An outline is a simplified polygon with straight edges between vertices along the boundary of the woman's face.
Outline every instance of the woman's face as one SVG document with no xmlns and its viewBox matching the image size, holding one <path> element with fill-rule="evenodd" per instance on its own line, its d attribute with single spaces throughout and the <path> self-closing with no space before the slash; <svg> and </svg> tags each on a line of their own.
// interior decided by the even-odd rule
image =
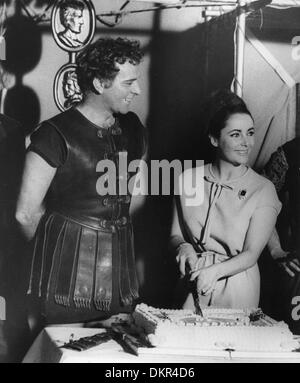
<svg viewBox="0 0 300 383">
<path fill-rule="evenodd" d="M 219 138 L 211 137 L 211 142 L 218 150 L 218 157 L 236 166 L 239 165 L 248 163 L 250 153 L 254 144 L 254 127 L 252 118 L 247 114 L 238 113 L 230 116 L 224 128 L 221 130 Z"/>
</svg>

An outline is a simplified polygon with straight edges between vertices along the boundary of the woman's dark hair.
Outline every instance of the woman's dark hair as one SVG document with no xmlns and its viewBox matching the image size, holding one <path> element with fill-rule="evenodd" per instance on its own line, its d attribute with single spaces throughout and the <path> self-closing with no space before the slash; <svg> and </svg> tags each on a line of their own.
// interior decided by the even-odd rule
<svg viewBox="0 0 300 383">
<path fill-rule="evenodd" d="M 143 55 L 138 41 L 121 38 L 114 39 L 110 38 L 101 38 L 92 44 L 91 44 L 78 55 L 76 61 L 77 67 L 76 71 L 79 85 L 83 94 L 85 94 L 90 91 L 95 92 L 93 82 L 94 78 L 106 81 L 109 86 L 116 76 L 119 71 L 115 63 L 123 64 L 127 61 L 132 64 L 135 65 L 139 64 L 142 59 Z"/>
<path fill-rule="evenodd" d="M 238 96 L 232 92 L 226 89 L 221 89 L 212 94 L 211 98 L 206 106 L 207 120 L 207 134 L 219 139 L 221 131 L 225 126 L 228 120 L 232 115 L 237 114 L 246 114 L 253 118 L 244 101 Z"/>
</svg>

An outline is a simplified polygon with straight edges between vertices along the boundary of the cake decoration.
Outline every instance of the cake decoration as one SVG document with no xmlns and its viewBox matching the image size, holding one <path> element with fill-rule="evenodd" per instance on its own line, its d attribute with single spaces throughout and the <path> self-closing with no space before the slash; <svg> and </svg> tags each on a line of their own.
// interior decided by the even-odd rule
<svg viewBox="0 0 300 383">
<path fill-rule="evenodd" d="M 214 308 L 202 308 L 203 317 L 196 314 L 191 310 L 171 310 L 154 308 L 145 304 L 141 304 L 136 306 L 133 316 L 135 324 L 148 338 L 151 344 L 156 347 L 165 348 L 197 349 L 210 351 L 215 350 L 247 351 L 266 352 L 282 352 L 291 351 L 299 347 L 298 342 L 293 339 L 293 335 L 285 323 L 276 321 L 262 313 L 262 311 L 257 309 L 253 310 Z"/>
</svg>

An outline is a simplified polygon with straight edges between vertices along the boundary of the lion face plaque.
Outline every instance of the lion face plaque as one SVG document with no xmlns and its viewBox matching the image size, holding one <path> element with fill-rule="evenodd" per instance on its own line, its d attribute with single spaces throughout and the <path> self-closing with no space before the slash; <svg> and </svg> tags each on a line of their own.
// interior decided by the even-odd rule
<svg viewBox="0 0 300 383">
<path fill-rule="evenodd" d="M 82 94 L 77 82 L 76 68 L 76 64 L 66 64 L 59 70 L 55 78 L 54 87 L 54 96 L 57 107 L 62 111 L 64 111 L 82 101 Z"/>
</svg>

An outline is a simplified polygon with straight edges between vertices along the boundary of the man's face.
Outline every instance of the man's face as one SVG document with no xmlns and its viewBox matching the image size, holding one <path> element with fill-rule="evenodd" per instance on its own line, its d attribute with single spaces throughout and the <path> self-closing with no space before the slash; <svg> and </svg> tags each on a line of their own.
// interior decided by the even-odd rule
<svg viewBox="0 0 300 383">
<path fill-rule="evenodd" d="M 134 97 L 140 94 L 140 88 L 138 82 L 139 73 L 137 65 L 132 65 L 128 61 L 123 64 L 116 64 L 120 70 L 109 88 L 104 88 L 102 95 L 102 100 L 107 110 L 111 113 L 118 113 L 125 114 L 129 111 L 130 105 Z"/>
<path fill-rule="evenodd" d="M 70 12 L 70 14 L 67 20 L 67 25 L 69 29 L 73 32 L 78 34 L 81 33 L 82 25 L 84 24 L 83 13 L 80 9 L 72 9 Z"/>
</svg>

